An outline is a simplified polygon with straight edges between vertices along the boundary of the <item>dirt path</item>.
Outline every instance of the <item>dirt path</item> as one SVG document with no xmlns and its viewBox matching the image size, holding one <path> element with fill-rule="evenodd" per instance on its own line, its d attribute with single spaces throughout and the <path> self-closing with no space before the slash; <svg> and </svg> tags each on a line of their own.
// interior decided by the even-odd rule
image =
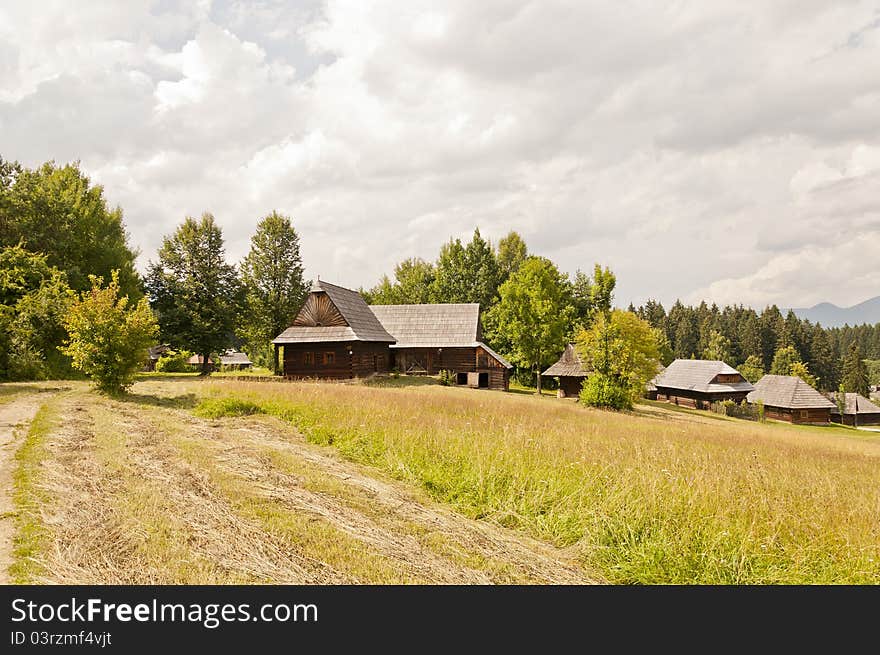
<svg viewBox="0 0 880 655">
<path fill-rule="evenodd" d="M 582 584 L 592 582 L 577 563 L 575 555 L 483 521 L 469 519 L 425 499 L 404 484 L 382 478 L 377 472 L 343 460 L 334 451 L 309 444 L 287 424 L 267 417 L 205 421 L 182 410 L 102 400 L 85 409 L 73 397 L 60 405 L 62 427 L 53 437 L 53 459 L 46 464 L 50 495 L 58 500 L 48 518 L 53 527 L 54 543 L 46 567 L 46 582 L 148 584 L 178 582 L 352 583 L 390 581 L 451 584 L 484 584 L 514 582 Z"/>
<path fill-rule="evenodd" d="M 13 540 L 14 531 L 13 474 L 15 462 L 14 456 L 22 441 L 28 424 L 41 404 L 40 397 L 33 395 L 20 396 L 0 405 L 0 584 L 10 584 L 8 569 L 12 562 Z"/>
</svg>

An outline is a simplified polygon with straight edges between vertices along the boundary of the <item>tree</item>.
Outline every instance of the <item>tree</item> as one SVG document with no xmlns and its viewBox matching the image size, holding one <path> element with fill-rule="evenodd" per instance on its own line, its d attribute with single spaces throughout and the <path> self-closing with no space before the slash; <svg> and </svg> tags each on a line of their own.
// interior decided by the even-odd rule
<svg viewBox="0 0 880 655">
<path fill-rule="evenodd" d="M 831 390 L 839 387 L 839 377 L 837 364 L 827 332 L 819 326 L 814 326 L 810 346 L 810 358 L 811 368 L 815 375 L 821 388 L 827 390 Z"/>
<path fill-rule="evenodd" d="M 786 376 L 791 375 L 792 365 L 801 360 L 793 346 L 786 346 L 778 349 L 774 356 L 769 374 Z"/>
<path fill-rule="evenodd" d="M 272 370 L 278 372 L 277 352 L 272 346 L 271 341 L 291 324 L 307 295 L 309 285 L 303 278 L 303 270 L 300 252 L 299 236 L 291 223 L 290 218 L 273 211 L 260 221 L 251 240 L 251 248 L 241 264 L 241 274 L 245 295 L 245 309 L 242 315 L 242 331 L 250 348 L 250 354 L 262 363 L 267 362 L 271 351 Z"/>
<path fill-rule="evenodd" d="M 66 275 L 54 267 L 47 265 L 47 255 L 29 252 L 19 244 L 0 249 L 0 371 L 0 379 L 20 380 L 53 377 L 66 377 L 71 371 L 68 359 L 56 349 L 66 335 L 62 320 L 76 297 L 66 282 Z"/>
<path fill-rule="evenodd" d="M 61 349 L 71 358 L 73 366 L 90 376 L 100 391 L 113 394 L 123 392 L 133 384 L 137 371 L 142 367 L 147 355 L 147 349 L 154 341 L 159 328 L 146 298 L 141 298 L 135 305 L 130 307 L 128 297 L 120 295 L 118 272 L 114 271 L 107 287 L 102 289 L 103 281 L 100 277 L 92 276 L 92 291 L 82 293 L 78 302 L 74 304 L 65 320 L 65 326 L 69 335 Z"/>
<path fill-rule="evenodd" d="M 703 358 L 708 360 L 729 361 L 730 357 L 731 341 L 720 332 L 714 329 L 709 333 L 708 344 L 703 353 Z"/>
<path fill-rule="evenodd" d="M 6 164 L 1 174 L 0 196 L 0 246 L 13 246 L 22 240 L 29 251 L 46 253 L 48 264 L 64 272 L 71 287 L 79 291 L 90 288 L 89 275 L 94 274 L 108 279 L 112 270 L 118 270 L 121 289 L 125 294 L 139 297 L 142 293 L 140 280 L 134 266 L 136 253 L 128 246 L 121 208 L 109 209 L 101 186 L 92 184 L 77 163 L 59 166 L 49 162 L 34 170 Z"/>
<path fill-rule="evenodd" d="M 869 392 L 869 382 L 868 371 L 864 361 L 858 344 L 854 341 L 850 345 L 849 349 L 843 364 L 842 384 L 846 392 L 861 394 L 863 396 L 868 396 Z"/>
<path fill-rule="evenodd" d="M 567 337 L 567 332 L 573 312 L 570 305 L 566 278 L 549 259 L 534 256 L 528 258 L 522 265 L 499 289 L 500 301 L 486 313 L 487 331 L 497 340 L 509 344 L 511 358 L 516 365 L 530 368 L 537 371 L 537 393 L 541 392 L 541 369 L 563 350 Z"/>
<path fill-rule="evenodd" d="M 188 216 L 174 234 L 164 238 L 157 263 L 150 262 L 147 285 L 151 303 L 158 316 L 162 340 L 180 347 L 184 347 L 203 356 L 202 374 L 210 373 L 209 355 L 225 349 L 231 345 L 236 322 L 243 303 L 243 292 L 234 266 L 226 263 L 221 230 L 210 213 L 204 213 L 199 221 Z"/>
<path fill-rule="evenodd" d="M 445 303 L 479 303 L 484 310 L 494 305 L 498 287 L 498 265 L 492 248 L 481 236 L 477 228 L 471 241 L 464 247 L 459 239 L 451 240 L 442 247 L 436 266 L 430 295 L 434 302 Z"/>
<path fill-rule="evenodd" d="M 498 242 L 496 259 L 498 267 L 498 281 L 499 285 L 508 279 L 510 275 L 517 271 L 527 258 L 528 254 L 527 246 L 521 236 L 516 231 L 511 231 Z"/>
<path fill-rule="evenodd" d="M 800 378 L 814 388 L 817 388 L 817 379 L 810 373 L 808 365 L 805 363 L 799 361 L 792 363 L 790 370 L 790 375 L 795 376 Z"/>
<path fill-rule="evenodd" d="M 764 373 L 761 356 L 755 355 L 749 355 L 744 364 L 743 363 L 738 369 L 745 379 L 754 384 L 763 377 Z"/>
<path fill-rule="evenodd" d="M 674 356 L 671 345 L 664 331 L 654 326 L 653 331 L 658 348 L 658 353 L 660 361 L 663 366 L 667 366 L 674 360 Z"/>
<path fill-rule="evenodd" d="M 395 265 L 395 281 L 392 283 L 388 276 L 384 276 L 378 285 L 364 294 L 370 304 L 423 304 L 431 302 L 432 285 L 435 278 L 435 271 L 433 265 L 419 258 L 409 258 Z"/>
<path fill-rule="evenodd" d="M 644 391 L 646 383 L 656 375 L 660 365 L 659 352 L 654 330 L 649 324 L 630 311 L 614 310 L 608 314 L 598 313 L 590 328 L 581 331 L 577 338 L 578 352 L 587 368 L 593 371 L 583 387 L 581 398 L 586 404 L 611 407 L 617 409 L 630 409 L 633 403 Z"/>
</svg>

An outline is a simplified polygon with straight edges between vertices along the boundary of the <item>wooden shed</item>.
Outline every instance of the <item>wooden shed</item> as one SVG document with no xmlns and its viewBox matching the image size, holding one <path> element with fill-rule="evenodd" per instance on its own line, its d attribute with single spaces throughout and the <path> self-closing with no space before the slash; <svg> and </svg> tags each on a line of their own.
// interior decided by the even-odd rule
<svg viewBox="0 0 880 655">
<path fill-rule="evenodd" d="M 220 363 L 223 368 L 234 370 L 244 370 L 252 368 L 253 363 L 245 353 L 233 349 L 229 349 L 220 355 Z"/>
<path fill-rule="evenodd" d="M 755 388 L 739 372 L 722 361 L 716 360 L 698 360 L 676 359 L 653 380 L 657 395 L 655 399 L 698 409 L 708 409 L 711 403 L 730 399 L 739 404 Z"/>
<path fill-rule="evenodd" d="M 386 373 L 389 369 L 389 346 L 396 341 L 383 327 L 359 293 L 320 280 L 315 283 L 291 326 L 272 341 L 276 349 L 283 348 L 282 371 L 286 377 L 343 379 L 367 376 L 374 373 Z"/>
<path fill-rule="evenodd" d="M 559 382 L 557 394 L 558 398 L 573 397 L 578 397 L 582 386 L 589 373 L 577 352 L 575 344 L 569 342 L 558 360 L 541 374 L 542 376 L 557 377 Z"/>
<path fill-rule="evenodd" d="M 765 417 L 797 424 L 828 424 L 831 419 L 831 413 L 835 406 L 831 401 L 800 378 L 795 376 L 765 375 L 754 385 L 754 390 L 748 394 L 748 402 L 754 404 L 761 400 L 764 406 Z"/>
<path fill-rule="evenodd" d="M 842 417 L 837 403 L 837 393 L 832 393 L 827 397 L 835 405 L 831 412 L 831 421 L 851 426 L 880 425 L 880 407 L 872 401 L 857 393 L 845 393 L 845 409 Z"/>
<path fill-rule="evenodd" d="M 452 371 L 457 385 L 508 391 L 511 365 L 481 340 L 480 304 L 462 304 L 376 305 L 369 306 L 379 322 L 397 341 L 390 346 L 391 366 L 406 374 L 436 375 L 442 370 Z"/>
</svg>

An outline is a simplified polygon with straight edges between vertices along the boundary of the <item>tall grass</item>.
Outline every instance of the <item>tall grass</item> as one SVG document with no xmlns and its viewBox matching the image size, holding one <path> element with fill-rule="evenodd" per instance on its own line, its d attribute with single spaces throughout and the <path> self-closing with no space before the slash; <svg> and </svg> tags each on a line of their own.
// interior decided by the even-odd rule
<svg viewBox="0 0 880 655">
<path fill-rule="evenodd" d="M 352 385 L 282 384 L 216 381 L 202 387 L 209 396 L 197 410 L 207 416 L 261 412 L 289 421 L 313 443 L 332 445 L 349 459 L 380 468 L 395 477 L 423 487 L 432 497 L 470 516 L 490 520 L 562 546 L 576 546 L 586 568 L 598 571 L 611 581 L 633 583 L 880 583 L 880 442 L 851 439 L 821 431 L 787 430 L 731 420 L 715 421 L 653 409 L 650 414 L 615 414 L 548 399 L 438 387 L 387 389 Z"/>
</svg>

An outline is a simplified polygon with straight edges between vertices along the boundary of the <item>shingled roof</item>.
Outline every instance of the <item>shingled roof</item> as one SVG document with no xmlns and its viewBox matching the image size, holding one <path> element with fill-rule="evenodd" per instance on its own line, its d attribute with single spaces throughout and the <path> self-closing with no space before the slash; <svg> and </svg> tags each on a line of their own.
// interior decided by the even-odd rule
<svg viewBox="0 0 880 655">
<path fill-rule="evenodd" d="M 705 393 L 712 393 L 751 392 L 754 388 L 748 381 L 734 382 L 714 382 L 717 375 L 740 375 L 738 371 L 722 361 L 716 360 L 700 360 L 676 359 L 662 372 L 653 381 L 657 388 L 687 390 Z"/>
<path fill-rule="evenodd" d="M 479 340 L 479 303 L 463 304 L 378 305 L 369 306 L 378 321 L 396 340 L 395 348 L 426 347 L 473 347 Z"/>
<path fill-rule="evenodd" d="M 558 360 L 541 374 L 545 376 L 574 377 L 587 377 L 589 372 L 584 366 L 581 359 L 576 350 L 575 344 L 569 342 Z"/>
<path fill-rule="evenodd" d="M 319 280 L 310 289 L 310 294 L 326 294 L 348 325 L 342 326 L 303 326 L 295 325 L 288 328 L 273 340 L 273 344 L 343 341 L 358 341 L 394 343 L 395 339 L 386 331 L 358 292 Z"/>
<path fill-rule="evenodd" d="M 220 363 L 223 365 L 252 365 L 252 363 L 248 356 L 244 353 L 230 348 L 220 355 Z"/>
<path fill-rule="evenodd" d="M 880 414 L 880 407 L 873 403 L 872 401 L 857 393 L 847 392 L 845 396 L 846 405 L 845 410 L 845 414 L 849 415 L 858 414 Z M 836 403 L 836 393 L 830 393 L 827 396 L 831 402 L 835 404 L 835 408 L 831 412 L 835 414 L 839 413 Z"/>
<path fill-rule="evenodd" d="M 754 391 L 748 394 L 747 399 L 750 403 L 762 401 L 765 406 L 777 407 L 787 409 L 832 409 L 836 406 L 824 396 L 800 378 L 795 376 L 768 375 L 762 377 L 755 385 Z"/>
</svg>

